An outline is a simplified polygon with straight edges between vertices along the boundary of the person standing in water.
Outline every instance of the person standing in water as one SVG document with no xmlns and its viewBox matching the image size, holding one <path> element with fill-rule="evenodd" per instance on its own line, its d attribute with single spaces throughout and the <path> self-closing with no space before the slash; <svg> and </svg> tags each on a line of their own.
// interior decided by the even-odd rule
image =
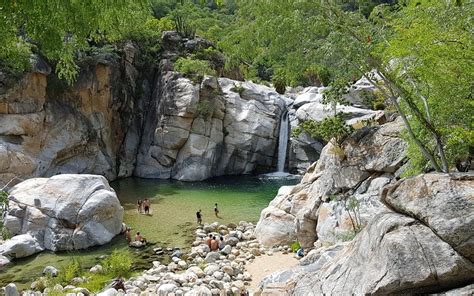
<svg viewBox="0 0 474 296">
<path fill-rule="evenodd" d="M 149 214 L 150 210 L 150 202 L 146 197 L 144 201 L 143 200 L 143 205 L 145 213 L 145 214 Z"/>
<path fill-rule="evenodd" d="M 200 210 L 196 212 L 197 223 L 200 225 L 202 224 L 202 218 L 201 209 L 198 209 Z"/>
<path fill-rule="evenodd" d="M 215 203 L 214 212 L 215 212 L 215 216 L 219 218 L 219 212 L 218 205 L 219 204 Z"/>
<path fill-rule="evenodd" d="M 142 213 L 142 207 L 143 201 L 139 199 L 138 201 L 137 199 L 137 207 L 138 213 Z"/>
<path fill-rule="evenodd" d="M 129 227 L 127 227 L 125 233 L 125 237 L 128 242 L 131 242 L 131 228 Z"/>
</svg>

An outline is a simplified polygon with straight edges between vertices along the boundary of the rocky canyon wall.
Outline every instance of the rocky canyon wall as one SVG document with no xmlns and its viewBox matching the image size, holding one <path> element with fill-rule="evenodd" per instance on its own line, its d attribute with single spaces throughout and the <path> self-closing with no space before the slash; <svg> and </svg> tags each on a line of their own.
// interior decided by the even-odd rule
<svg viewBox="0 0 474 296">
<path fill-rule="evenodd" d="M 243 174 L 272 171 L 276 164 L 279 125 L 281 114 L 286 105 L 285 98 L 266 86 L 220 78 L 205 77 L 199 84 L 173 71 L 172 61 L 184 51 L 192 51 L 207 44 L 204 40 L 183 40 L 175 33 L 169 31 L 168 43 L 164 42 L 164 51 L 155 68 L 147 70 L 139 63 L 140 51 L 131 43 L 124 44 L 118 54 L 99 54 L 90 58 L 88 63 L 82 65 L 76 82 L 70 86 L 61 81 L 52 73 L 49 65 L 39 57 L 32 58 L 32 70 L 14 81 L 6 73 L 0 72 L 0 185 L 15 177 L 21 178 L 44 177 L 67 173 L 86 173 L 103 175 L 110 180 L 134 175 L 149 178 L 170 178 L 191 181 L 227 174 Z"/>
</svg>

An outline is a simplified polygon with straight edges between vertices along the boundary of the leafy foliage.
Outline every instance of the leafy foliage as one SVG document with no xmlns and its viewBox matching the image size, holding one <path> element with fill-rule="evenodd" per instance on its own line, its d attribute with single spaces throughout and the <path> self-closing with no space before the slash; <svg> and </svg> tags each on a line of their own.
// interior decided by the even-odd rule
<svg viewBox="0 0 474 296">
<path fill-rule="evenodd" d="M 372 91 L 366 90 L 361 91 L 361 96 L 365 105 L 374 110 L 383 110 L 386 108 L 385 99 L 378 90 Z"/>
<path fill-rule="evenodd" d="M 3 217 L 3 215 L 2 215 L 6 210 L 8 206 L 8 193 L 2 190 L 0 190 L 0 217 Z M 8 229 L 3 225 L 3 220 L 0 220 L 0 237 L 5 240 L 11 237 L 9 231 L 8 233 Z"/>
<path fill-rule="evenodd" d="M 0 17 L 3 22 L 0 28 L 0 67 L 8 72 L 20 72 L 28 68 L 30 53 L 38 53 L 54 63 L 58 75 L 71 83 L 76 77 L 81 57 L 92 48 L 102 48 L 106 44 L 132 38 L 144 51 L 143 65 L 159 59 L 161 32 L 175 27 L 186 37 L 200 36 L 213 41 L 216 46 L 177 61 L 177 69 L 195 80 L 206 74 L 217 74 L 249 79 L 265 84 L 271 81 L 278 92 L 283 93 L 286 86 L 309 85 L 331 86 L 325 96 L 325 101 L 333 106 L 340 104 L 347 87 L 363 75 L 379 90 L 366 96 L 367 103 L 374 109 L 394 108 L 405 122 L 411 168 L 408 172 L 415 173 L 425 170 L 449 171 L 459 162 L 473 157 L 473 84 L 474 62 L 472 19 L 474 8 L 472 1 L 449 0 L 445 1 L 421 0 L 309 0 L 289 1 L 233 0 L 217 1 L 213 0 L 87 1 L 5 1 L 0 4 Z M 334 118 L 339 128 L 326 134 L 343 134 L 347 132 Z M 218 50 L 225 54 L 225 70 L 222 70 L 223 59 Z"/>
<path fill-rule="evenodd" d="M 177 32 L 181 35 L 186 38 L 193 39 L 195 36 L 196 32 L 196 28 L 189 24 L 189 22 L 185 16 L 183 15 L 179 15 L 179 14 L 174 17 L 174 27 Z"/>
<path fill-rule="evenodd" d="M 104 259 L 101 263 L 104 269 L 104 273 L 91 273 L 83 269 L 83 267 L 78 259 L 74 257 L 70 259 L 68 264 L 61 268 L 56 278 L 49 276 L 43 276 L 36 281 L 36 289 L 40 291 L 44 290 L 44 288 L 50 288 L 52 291 L 56 284 L 60 284 L 64 286 L 71 284 L 71 280 L 76 277 L 82 277 L 86 279 L 86 281 L 80 285 L 92 292 L 96 292 L 102 290 L 107 283 L 113 279 L 120 277 L 126 278 L 131 276 L 132 258 L 128 250 L 114 250 L 111 255 Z M 58 294 L 61 291 L 57 291 Z"/>
<path fill-rule="evenodd" d="M 73 257 L 69 262 L 69 264 L 63 267 L 59 270 L 58 275 L 57 281 L 61 283 L 70 283 L 73 278 L 78 277 L 82 275 L 82 267 L 80 262 L 77 258 Z"/>
<path fill-rule="evenodd" d="M 308 120 L 300 123 L 298 127 L 292 131 L 292 136 L 297 137 L 303 132 L 307 133 L 311 137 L 315 139 L 321 139 L 327 142 L 333 140 L 333 145 L 340 146 L 345 138 L 352 133 L 353 129 L 345 123 L 344 117 L 342 113 L 338 113 L 333 117 L 328 117 L 319 122 L 314 120 Z"/>
<path fill-rule="evenodd" d="M 70 82 L 74 81 L 78 70 L 75 60 L 76 51 L 86 49 L 91 42 L 96 42 L 104 39 L 110 41 L 118 40 L 125 34 L 129 28 L 134 28 L 134 24 L 141 23 L 148 13 L 147 1 L 101 1 L 95 0 L 79 1 L 67 0 L 61 1 L 45 0 L 43 1 L 3 1 L 0 5 L 0 19 L 2 19 L 2 26 L 0 26 L 0 59 L 8 66 L 22 71 L 27 67 L 30 50 L 39 51 L 53 61 L 57 61 L 56 70 L 58 75 Z"/>
<path fill-rule="evenodd" d="M 286 82 L 285 77 L 282 70 L 280 68 L 279 71 L 278 69 L 274 75 L 273 73 L 272 82 L 276 91 L 280 94 L 284 94 L 286 89 Z"/>
<path fill-rule="evenodd" d="M 405 112 L 412 115 L 410 123 L 416 137 L 407 136 L 410 146 L 416 146 L 416 140 L 422 141 L 428 151 L 432 151 L 434 160 L 439 164 L 441 170 L 446 171 L 455 166 L 456 162 L 469 156 L 469 147 L 474 147 L 472 117 L 474 113 L 473 95 L 474 63 L 473 39 L 472 30 L 468 30 L 474 11 L 473 3 L 463 4 L 459 2 L 408 1 L 406 6 L 392 15 L 389 22 L 391 31 L 389 42 L 379 46 L 380 55 L 386 66 L 391 65 L 389 76 L 395 83 L 403 98 L 402 107 Z M 437 168 L 419 149 L 410 149 L 409 154 L 413 173 L 431 167 Z"/>
<path fill-rule="evenodd" d="M 200 116 L 204 117 L 208 117 L 212 115 L 214 111 L 215 105 L 213 105 L 210 101 L 206 100 L 201 100 L 203 101 L 199 101 L 197 105 L 197 111 Z"/>
<path fill-rule="evenodd" d="M 216 73 L 212 70 L 208 61 L 194 59 L 191 57 L 181 57 L 174 63 L 174 69 L 179 72 L 189 76 L 198 75 L 196 76 L 212 75 Z"/>
<path fill-rule="evenodd" d="M 298 240 L 294 241 L 294 242 L 290 244 L 290 249 L 291 247 L 292 252 L 297 252 L 301 247 L 301 246 Z"/>
<path fill-rule="evenodd" d="M 106 273 L 114 277 L 126 277 L 130 276 L 132 263 L 133 263 L 131 255 L 128 251 L 124 250 L 114 250 L 111 255 L 106 258 L 103 262 L 103 266 Z"/>
</svg>

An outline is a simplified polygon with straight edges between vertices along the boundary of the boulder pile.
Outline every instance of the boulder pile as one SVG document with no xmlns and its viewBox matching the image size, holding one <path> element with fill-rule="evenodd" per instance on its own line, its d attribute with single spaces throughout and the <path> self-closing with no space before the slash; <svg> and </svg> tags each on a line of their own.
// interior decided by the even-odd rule
<svg viewBox="0 0 474 296">
<path fill-rule="evenodd" d="M 97 295 L 103 296 L 145 295 L 173 295 L 177 296 L 184 295 L 188 296 L 197 295 L 241 295 L 246 293 L 252 279 L 251 275 L 246 270 L 246 265 L 252 262 L 255 258 L 264 254 L 271 255 L 277 252 L 289 253 L 289 246 L 281 246 L 270 249 L 263 246 L 256 241 L 254 235 L 255 225 L 241 220 L 238 224 L 220 225 L 216 222 L 198 227 L 195 233 L 196 237 L 190 250 L 186 252 L 176 249 L 165 250 L 159 246 L 153 250 L 159 254 L 171 254 L 171 262 L 165 265 L 157 261 L 153 261 L 153 267 L 143 272 L 138 276 L 130 278 L 123 283 L 123 289 L 108 287 Z M 54 289 L 71 295 L 83 296 L 90 292 L 79 286 L 88 279 L 76 278 L 68 286 L 62 287 L 58 285 Z M 223 237 L 225 246 L 221 250 L 211 251 L 206 242 L 210 234 L 218 238 Z M 23 295 L 45 295 L 51 288 L 41 291 L 25 291 Z M 91 268 L 90 273 L 100 273 L 102 268 L 99 264 Z M 32 289 L 37 288 L 37 284 L 33 283 Z"/>
</svg>

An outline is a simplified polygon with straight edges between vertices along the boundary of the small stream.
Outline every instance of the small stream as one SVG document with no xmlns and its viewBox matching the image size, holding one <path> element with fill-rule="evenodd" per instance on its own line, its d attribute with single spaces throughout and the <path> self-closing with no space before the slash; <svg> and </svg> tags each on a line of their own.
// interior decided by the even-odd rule
<svg viewBox="0 0 474 296">
<path fill-rule="evenodd" d="M 250 176 L 225 176 L 201 182 L 182 182 L 170 180 L 163 180 L 132 178 L 123 179 L 111 183 L 117 194 L 125 210 L 124 220 L 134 231 L 140 231 L 146 239 L 154 244 L 143 250 L 130 249 L 122 236 L 117 236 L 108 244 L 81 251 L 53 253 L 45 252 L 26 258 L 15 260 L 13 265 L 0 272 L 0 286 L 4 286 L 11 282 L 15 282 L 21 290 L 28 288 L 33 279 L 38 278 L 45 266 L 52 265 L 59 269 L 70 262 L 71 257 L 78 258 L 84 268 L 90 268 L 99 262 L 99 256 L 110 254 L 114 249 L 128 248 L 134 255 L 134 269 L 139 270 L 151 267 L 151 262 L 155 260 L 164 261 L 169 260 L 169 256 L 159 257 L 152 252 L 153 247 L 179 247 L 187 249 L 194 238 L 193 234 L 196 226 L 195 212 L 201 208 L 204 223 L 217 221 L 222 224 L 235 223 L 242 221 L 257 222 L 262 209 L 266 207 L 276 194 L 280 186 L 297 184 L 298 180 L 294 179 L 273 179 Z M 151 210 L 150 215 L 138 214 L 136 200 L 145 198 L 151 199 Z M 213 209 L 216 202 L 219 206 L 220 218 L 215 217 Z"/>
</svg>

